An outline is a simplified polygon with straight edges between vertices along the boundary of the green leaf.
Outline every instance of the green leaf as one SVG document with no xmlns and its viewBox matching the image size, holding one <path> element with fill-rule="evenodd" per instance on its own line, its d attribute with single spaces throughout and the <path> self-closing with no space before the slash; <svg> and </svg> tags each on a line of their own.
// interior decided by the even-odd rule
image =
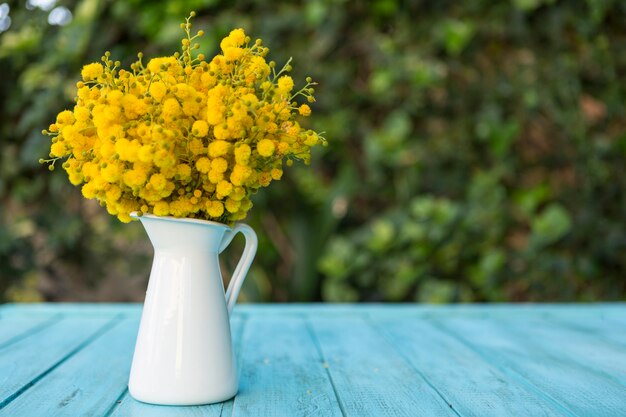
<svg viewBox="0 0 626 417">
<path fill-rule="evenodd" d="M 472 39 L 475 31 L 474 26 L 469 22 L 457 20 L 447 20 L 441 27 L 441 35 L 445 49 L 450 55 L 457 55 L 462 52 Z"/>
<path fill-rule="evenodd" d="M 556 242 L 567 234 L 570 230 L 572 226 L 572 223 L 570 215 L 562 206 L 557 203 L 553 203 L 540 213 L 532 222 L 532 238 L 538 245 L 547 245 Z"/>
</svg>

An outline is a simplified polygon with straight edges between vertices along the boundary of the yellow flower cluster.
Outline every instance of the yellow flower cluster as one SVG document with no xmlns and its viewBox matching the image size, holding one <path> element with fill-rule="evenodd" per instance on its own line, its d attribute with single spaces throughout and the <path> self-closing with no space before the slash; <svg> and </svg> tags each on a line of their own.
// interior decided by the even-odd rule
<svg viewBox="0 0 626 417">
<path fill-rule="evenodd" d="M 297 104 L 298 96 L 310 103 L 314 102 L 314 83 L 308 77 L 304 87 L 294 93 L 294 82 L 287 73 L 291 70 L 289 62 L 278 72 L 274 62 L 266 62 L 268 50 L 259 39 L 252 44 L 242 29 L 236 29 L 220 42 L 221 52 L 208 62 L 202 54 L 195 55 L 198 44 L 193 42 L 203 31 L 191 36 L 190 17 L 180 26 L 186 31 L 181 54 L 151 59 L 145 66 L 140 53 L 129 70 L 121 69 L 119 62 L 112 62 L 108 51 L 100 62 L 84 66 L 81 73 L 83 81 L 77 83 L 77 95 L 75 108 L 59 113 L 55 122 L 44 133 L 51 137 L 50 159 L 40 161 L 50 163 L 50 170 L 60 158 L 72 184 L 82 186 L 82 194 L 89 199 L 98 199 L 108 212 L 124 222 L 131 221 L 129 213 L 136 211 L 163 216 L 198 218 L 228 223 L 245 218 L 251 206 L 250 194 L 282 177 L 284 163 L 290 166 L 294 160 L 310 161 L 310 147 L 327 142 L 320 134 L 300 126 L 297 118 L 309 116 L 312 111 L 307 104 Z"/>
</svg>

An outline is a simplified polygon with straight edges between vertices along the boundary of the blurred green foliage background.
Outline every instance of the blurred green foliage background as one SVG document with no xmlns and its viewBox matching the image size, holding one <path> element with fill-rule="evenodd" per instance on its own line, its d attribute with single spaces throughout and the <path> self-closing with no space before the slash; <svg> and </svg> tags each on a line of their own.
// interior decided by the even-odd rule
<svg viewBox="0 0 626 417">
<path fill-rule="evenodd" d="M 127 66 L 140 50 L 148 57 L 171 54 L 180 48 L 180 23 L 192 8 L 198 12 L 194 27 L 206 31 L 201 52 L 215 55 L 219 40 L 234 27 L 243 27 L 253 38 L 261 37 L 279 64 L 294 56 L 294 78 L 301 81 L 309 74 L 320 83 L 310 127 L 325 132 L 331 145 L 316 153 L 312 166 L 288 168 L 283 181 L 258 194 L 248 222 L 256 229 L 262 244 L 241 296 L 254 301 L 424 301 L 428 302 L 550 300 L 624 300 L 626 296 L 626 52 L 626 2 L 615 0 L 594 1 L 514 0 L 508 2 L 472 1 L 329 0 L 285 1 L 165 1 L 9 1 L 11 26 L 0 34 L 0 290 L 1 300 L 142 300 L 153 252 L 140 224 L 122 225 L 69 184 L 61 169 L 51 173 L 36 162 L 47 154 L 49 142 L 40 133 L 60 110 L 71 107 L 81 65 L 98 60 L 106 49 Z M 66 7 L 73 17 L 67 25 L 48 24 L 53 7 Z M 224 259 L 224 270 L 231 272 L 239 254 L 236 247 Z"/>
</svg>

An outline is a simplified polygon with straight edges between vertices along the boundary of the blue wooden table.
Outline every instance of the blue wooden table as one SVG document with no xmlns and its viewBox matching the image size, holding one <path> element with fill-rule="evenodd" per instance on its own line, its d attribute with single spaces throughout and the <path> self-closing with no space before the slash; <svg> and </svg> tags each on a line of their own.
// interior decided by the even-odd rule
<svg viewBox="0 0 626 417">
<path fill-rule="evenodd" d="M 36 305 L 7 305 L 0 307 L 0 417 L 69 416 L 433 416 L 626 416 L 626 304 L 564 305 L 413 306 L 409 305 L 237 305 L 231 323 L 241 376 L 240 393 L 229 402 L 205 406 L 183 407 L 153 406 L 137 402 L 129 396 L 126 386 L 141 309 L 140 305 L 44 304 Z"/>
</svg>

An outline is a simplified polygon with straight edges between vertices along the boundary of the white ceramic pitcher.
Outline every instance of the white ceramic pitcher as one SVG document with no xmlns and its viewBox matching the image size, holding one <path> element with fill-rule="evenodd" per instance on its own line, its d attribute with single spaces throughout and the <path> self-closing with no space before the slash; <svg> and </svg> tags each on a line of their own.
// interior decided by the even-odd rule
<svg viewBox="0 0 626 417">
<path fill-rule="evenodd" d="M 143 402 L 168 405 L 193 405 L 220 402 L 233 397 L 238 389 L 238 376 L 231 338 L 229 317 L 257 249 L 257 237 L 252 228 L 244 224 L 237 224 L 232 228 L 220 223 L 194 219 L 183 219 L 145 214 L 140 217 L 133 212 L 132 217 L 140 219 L 153 245 L 155 252 L 130 374 L 129 391 L 134 398 Z M 239 232 L 244 235 L 246 242 L 243 254 L 234 272 L 225 295 L 220 270 L 218 256 Z"/>
</svg>

